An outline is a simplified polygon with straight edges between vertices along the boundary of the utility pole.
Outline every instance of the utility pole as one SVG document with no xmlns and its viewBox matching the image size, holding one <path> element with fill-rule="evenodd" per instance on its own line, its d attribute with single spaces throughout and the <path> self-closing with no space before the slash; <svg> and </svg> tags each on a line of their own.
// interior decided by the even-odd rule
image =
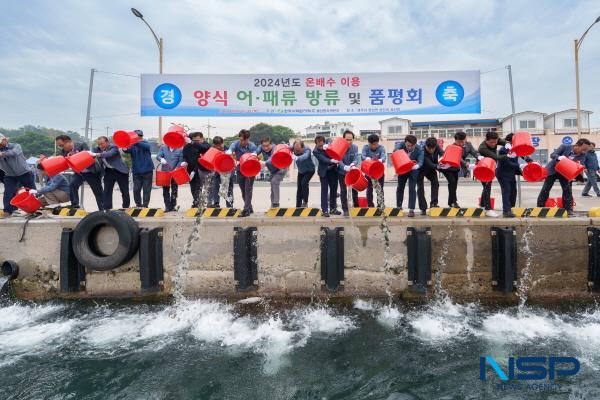
<svg viewBox="0 0 600 400">
<path fill-rule="evenodd" d="M 216 128 L 216 126 L 212 126 L 210 123 L 210 119 L 208 119 L 208 123 L 203 127 L 207 128 L 207 139 L 210 139 L 210 129 L 212 128 Z"/>
<path fill-rule="evenodd" d="M 95 70 L 93 67 L 90 72 L 90 77 L 88 95 L 87 110 L 86 114 L 85 129 L 85 139 L 88 143 L 89 145 L 91 142 L 91 132 L 89 132 L 90 125 L 91 121 L 90 122 L 91 105 L 92 99 L 93 83 Z"/>
<path fill-rule="evenodd" d="M 511 124 L 513 133 L 517 131 L 516 122 L 515 108 L 514 95 L 512 75 L 512 70 L 511 65 L 506 66 L 508 73 L 509 83 L 511 102 L 511 108 L 512 112 L 511 117 Z M 521 207 L 522 196 L 521 177 L 522 176 L 518 175 L 517 183 L 518 187 L 518 206 Z"/>
</svg>

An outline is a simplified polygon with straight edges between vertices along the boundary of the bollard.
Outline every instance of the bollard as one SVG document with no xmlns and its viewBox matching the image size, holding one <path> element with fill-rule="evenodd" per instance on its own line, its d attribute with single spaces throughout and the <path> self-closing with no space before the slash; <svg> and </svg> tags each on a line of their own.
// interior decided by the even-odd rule
<svg viewBox="0 0 600 400">
<path fill-rule="evenodd" d="M 514 291 L 516 285 L 517 275 L 517 249 L 516 232 L 514 227 L 491 227 L 492 249 L 492 284 L 496 290 L 500 290 L 505 293 L 509 293 Z"/>
<path fill-rule="evenodd" d="M 588 286 L 592 292 L 596 292 L 600 291 L 600 228 L 596 227 L 588 227 L 587 229 L 589 253 L 588 260 Z"/>
<path fill-rule="evenodd" d="M 344 227 L 333 228 L 321 227 L 320 245 L 321 275 L 322 289 L 326 289 L 333 293 L 343 289 L 344 273 Z"/>
<path fill-rule="evenodd" d="M 431 285 L 431 266 L 432 262 L 431 251 L 431 228 L 427 227 L 423 228 L 407 227 L 407 247 L 408 269 L 408 284 L 412 287 L 412 291 L 425 292 L 428 285 Z"/>
<path fill-rule="evenodd" d="M 64 228 L 61 234 L 60 247 L 60 291 L 64 293 L 69 292 L 77 292 L 85 290 L 85 280 L 86 278 L 84 266 L 79 263 L 73 252 L 72 243 L 73 230 L 71 229 Z"/>
<path fill-rule="evenodd" d="M 159 228 L 149 229 L 145 228 L 140 230 L 139 255 L 139 261 L 141 288 L 142 292 L 156 292 L 161 291 L 164 279 L 163 262 L 163 228 Z"/>
<path fill-rule="evenodd" d="M 234 227 L 234 241 L 233 245 L 234 257 L 234 279 L 236 282 L 236 289 L 242 292 L 247 291 L 256 290 L 258 285 L 257 276 L 257 227 L 251 227 L 244 228 L 240 227 Z"/>
</svg>

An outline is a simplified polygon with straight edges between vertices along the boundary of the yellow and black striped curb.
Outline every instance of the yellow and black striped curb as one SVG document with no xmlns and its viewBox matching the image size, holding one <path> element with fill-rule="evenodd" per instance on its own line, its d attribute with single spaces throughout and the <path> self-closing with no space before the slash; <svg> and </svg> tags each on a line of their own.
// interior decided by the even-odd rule
<svg viewBox="0 0 600 400">
<path fill-rule="evenodd" d="M 512 212 L 518 217 L 524 217 L 547 218 L 568 218 L 568 213 L 566 209 L 553 207 L 551 208 L 545 207 L 525 208 L 513 207 Z"/>
<path fill-rule="evenodd" d="M 321 210 L 317 208 L 270 208 L 265 215 L 269 217 L 313 217 L 322 216 Z"/>
<path fill-rule="evenodd" d="M 165 214 L 164 210 L 159 208 L 129 208 L 125 209 L 119 209 L 119 211 L 122 211 L 133 217 L 141 217 L 139 218 L 148 217 L 163 217 Z"/>
<path fill-rule="evenodd" d="M 350 216 L 355 217 L 376 217 L 380 216 L 385 215 L 389 217 L 403 217 L 404 215 L 402 209 L 398 208 L 386 208 L 382 210 L 378 208 L 371 207 L 369 208 L 350 208 Z"/>
<path fill-rule="evenodd" d="M 481 218 L 486 217 L 485 209 L 481 208 L 446 208 L 436 207 L 430 209 L 428 213 L 429 217 L 466 217 Z"/>
<path fill-rule="evenodd" d="M 588 212 L 588 216 L 591 217 L 600 217 L 600 208 L 596 207 L 594 208 L 590 208 Z"/>
<path fill-rule="evenodd" d="M 87 215 L 89 213 L 83 209 L 63 207 L 57 207 L 52 209 L 52 215 L 63 216 L 73 216 L 82 217 Z"/>
<path fill-rule="evenodd" d="M 232 217 L 239 217 L 241 210 L 233 208 L 205 208 L 202 214 L 203 217 L 215 217 L 219 218 Z M 186 217 L 199 217 L 199 208 L 192 208 L 186 211 Z"/>
</svg>

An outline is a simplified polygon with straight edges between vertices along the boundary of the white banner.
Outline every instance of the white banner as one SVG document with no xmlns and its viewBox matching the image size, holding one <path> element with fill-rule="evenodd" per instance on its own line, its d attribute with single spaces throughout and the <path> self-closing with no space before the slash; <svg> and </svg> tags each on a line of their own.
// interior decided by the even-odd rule
<svg viewBox="0 0 600 400">
<path fill-rule="evenodd" d="M 447 71 L 443 72 L 296 74 L 141 74 L 141 116 L 194 116 L 213 117 L 262 116 L 376 115 L 427 114 L 468 114 L 481 112 L 479 71 Z"/>
</svg>

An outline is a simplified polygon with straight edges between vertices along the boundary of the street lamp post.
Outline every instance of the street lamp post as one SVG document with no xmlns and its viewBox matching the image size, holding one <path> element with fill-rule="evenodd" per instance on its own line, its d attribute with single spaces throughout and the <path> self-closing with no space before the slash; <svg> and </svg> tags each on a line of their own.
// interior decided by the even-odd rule
<svg viewBox="0 0 600 400">
<path fill-rule="evenodd" d="M 588 28 L 579 39 L 575 39 L 574 42 L 575 69 L 576 77 L 576 92 L 577 114 L 577 134 L 579 139 L 581 136 L 581 126 L 580 111 L 581 113 L 580 104 L 580 98 L 579 75 L 579 50 L 582 42 L 585 37 L 589 31 L 596 23 L 600 22 L 600 15 Z"/>
<path fill-rule="evenodd" d="M 143 17 L 143 14 L 136 9 L 135 8 L 131 8 L 132 13 L 137 17 L 144 22 L 151 32 L 155 40 L 158 47 L 159 53 L 159 73 L 162 74 L 163 72 L 163 39 L 158 37 L 152 28 Z M 162 143 L 162 117 L 159 116 L 158 125 L 158 144 Z"/>
</svg>

